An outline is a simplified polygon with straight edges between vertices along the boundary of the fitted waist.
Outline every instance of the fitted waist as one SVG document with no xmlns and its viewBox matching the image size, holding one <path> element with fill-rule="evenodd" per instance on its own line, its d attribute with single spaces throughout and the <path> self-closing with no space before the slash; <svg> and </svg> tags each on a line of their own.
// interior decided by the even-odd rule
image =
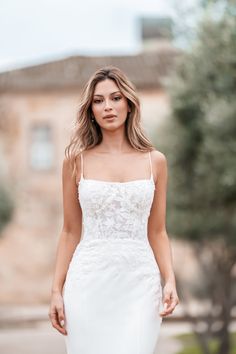
<svg viewBox="0 0 236 354">
<path fill-rule="evenodd" d="M 160 271 L 152 249 L 148 241 L 132 240 L 125 238 L 123 239 L 115 239 L 109 240 L 105 239 L 81 240 L 76 248 L 69 266 L 69 277 L 81 278 L 90 274 L 98 274 L 99 271 L 104 277 L 109 269 L 109 274 L 114 273 L 115 275 L 128 274 L 140 275 L 141 278 L 146 278 L 160 277 Z"/>
<path fill-rule="evenodd" d="M 121 256 L 128 257 L 129 261 L 134 257 L 139 262 L 143 262 L 145 258 L 154 259 L 153 251 L 148 240 L 140 240 L 127 238 L 119 239 L 110 239 L 94 238 L 92 239 L 82 239 L 77 246 L 74 253 L 74 257 L 77 257 L 80 253 L 80 257 L 83 253 L 83 258 L 87 259 L 88 263 L 92 259 L 96 259 L 100 257 L 103 259 L 107 257 Z"/>
<path fill-rule="evenodd" d="M 101 243 L 111 244 L 114 243 L 129 243 L 133 244 L 137 243 L 143 245 L 148 245 L 150 246 L 149 242 L 147 238 L 137 238 L 123 237 L 118 238 L 110 237 L 111 238 L 103 237 L 86 237 L 86 236 L 82 238 L 79 244 Z"/>
<path fill-rule="evenodd" d="M 148 237 L 146 232 L 135 232 L 137 233 L 131 232 L 123 232 L 119 231 L 106 233 L 96 232 L 92 232 L 86 231 L 88 232 L 84 232 L 82 236 L 82 240 L 87 242 L 90 241 L 97 241 L 101 240 L 106 241 L 114 241 L 114 242 L 118 241 L 118 242 L 123 240 L 124 242 L 131 241 L 143 242 L 147 243 L 148 241 Z"/>
</svg>

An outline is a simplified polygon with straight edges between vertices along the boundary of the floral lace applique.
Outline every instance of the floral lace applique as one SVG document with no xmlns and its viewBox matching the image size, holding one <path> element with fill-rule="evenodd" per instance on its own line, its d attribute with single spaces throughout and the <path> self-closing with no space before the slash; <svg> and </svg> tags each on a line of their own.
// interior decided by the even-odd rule
<svg viewBox="0 0 236 354">
<path fill-rule="evenodd" d="M 145 240 L 147 236 L 147 224 L 153 199 L 155 187 L 153 180 L 138 180 L 125 183 L 108 182 L 98 183 L 102 181 L 82 179 L 79 184 L 78 189 L 78 196 L 83 213 L 83 224 L 84 230 L 83 238 L 88 239 L 104 238 L 106 239 L 127 238 L 141 240 Z"/>
</svg>

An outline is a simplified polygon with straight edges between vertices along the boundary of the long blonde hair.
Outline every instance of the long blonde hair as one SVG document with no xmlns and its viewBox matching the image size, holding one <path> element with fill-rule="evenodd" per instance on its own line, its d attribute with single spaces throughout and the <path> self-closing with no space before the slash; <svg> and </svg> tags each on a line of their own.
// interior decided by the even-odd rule
<svg viewBox="0 0 236 354">
<path fill-rule="evenodd" d="M 102 133 L 100 127 L 95 120 L 92 123 L 92 110 L 91 108 L 94 91 L 97 83 L 106 79 L 110 79 L 114 81 L 123 95 L 127 98 L 129 107 L 131 108 L 131 112 L 128 113 L 125 123 L 125 133 L 128 140 L 132 147 L 139 151 L 145 152 L 155 149 L 151 142 L 145 134 L 141 125 L 140 108 L 140 102 L 136 92 L 136 88 L 135 87 L 124 73 L 117 67 L 109 65 L 98 69 L 90 78 L 83 88 L 74 130 L 71 136 L 69 145 L 65 149 L 65 155 L 72 163 L 74 175 L 76 168 L 76 157 L 83 151 L 91 148 L 101 143 L 102 139 Z"/>
</svg>

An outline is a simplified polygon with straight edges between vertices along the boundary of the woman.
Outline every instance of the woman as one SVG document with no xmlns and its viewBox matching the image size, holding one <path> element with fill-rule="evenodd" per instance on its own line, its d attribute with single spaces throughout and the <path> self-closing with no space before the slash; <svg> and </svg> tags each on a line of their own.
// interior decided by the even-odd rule
<svg viewBox="0 0 236 354">
<path fill-rule="evenodd" d="M 115 67 L 109 66 L 96 71 L 84 87 L 77 119 L 76 129 L 66 150 L 62 169 L 64 222 L 57 250 L 55 273 L 52 286 L 52 294 L 49 315 L 53 327 L 65 336 L 67 354 L 154 354 L 162 318 L 172 313 L 179 301 L 177 295 L 170 243 L 165 227 L 166 207 L 167 162 L 164 154 L 156 150 L 143 132 L 140 122 L 140 103 L 133 85 L 122 71 Z"/>
</svg>

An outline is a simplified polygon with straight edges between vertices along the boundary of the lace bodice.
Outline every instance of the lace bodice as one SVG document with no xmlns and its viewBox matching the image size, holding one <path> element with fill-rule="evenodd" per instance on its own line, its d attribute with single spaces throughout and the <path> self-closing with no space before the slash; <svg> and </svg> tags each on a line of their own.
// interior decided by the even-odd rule
<svg viewBox="0 0 236 354">
<path fill-rule="evenodd" d="M 151 175 L 150 179 L 142 179 L 124 182 L 114 182 L 91 179 L 85 179 L 83 176 L 83 158 L 81 153 L 81 176 L 78 185 L 78 196 L 82 211 L 83 219 L 83 231 L 82 238 L 84 241 L 101 239 L 126 239 L 147 241 L 147 224 L 154 195 L 155 185 L 153 178 L 151 156 L 149 151 L 149 156 Z"/>
</svg>

